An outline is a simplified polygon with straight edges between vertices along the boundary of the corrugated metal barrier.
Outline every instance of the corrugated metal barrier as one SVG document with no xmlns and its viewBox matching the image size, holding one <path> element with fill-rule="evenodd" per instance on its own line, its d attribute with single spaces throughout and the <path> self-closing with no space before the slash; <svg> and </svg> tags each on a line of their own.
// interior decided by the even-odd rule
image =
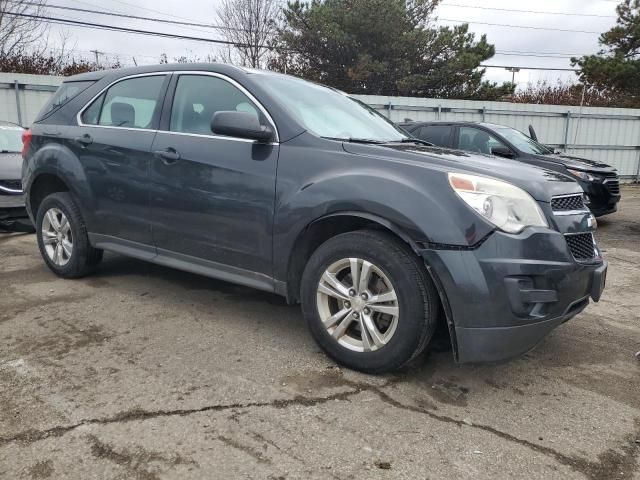
<svg viewBox="0 0 640 480">
<path fill-rule="evenodd" d="M 483 121 L 510 126 L 527 133 L 529 125 L 533 125 L 541 142 L 579 156 L 601 161 L 615 166 L 623 178 L 640 181 L 640 109 L 578 107 L 455 100 L 356 95 L 360 99 L 375 108 L 393 121 L 400 122 L 408 119 L 420 121 L 433 120 L 450 120 Z M 0 119 L 28 126 L 62 81 L 63 77 L 0 73 Z"/>
</svg>

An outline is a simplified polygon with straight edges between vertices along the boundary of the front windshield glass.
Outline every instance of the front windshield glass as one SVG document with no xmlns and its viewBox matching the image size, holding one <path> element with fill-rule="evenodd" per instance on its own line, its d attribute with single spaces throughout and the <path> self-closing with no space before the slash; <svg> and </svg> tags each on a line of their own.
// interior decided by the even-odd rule
<svg viewBox="0 0 640 480">
<path fill-rule="evenodd" d="M 541 144 L 519 131 L 514 129 L 501 127 L 502 128 L 495 128 L 496 132 L 501 135 L 518 149 L 523 152 L 531 154 L 538 154 L 542 155 L 553 154 L 553 150 Z"/>
<path fill-rule="evenodd" d="M 0 153 L 17 153 L 21 152 L 22 148 L 22 141 L 21 137 L 23 130 L 20 128 L 12 126 L 4 126 L 0 125 Z"/>
<path fill-rule="evenodd" d="M 277 75 L 271 75 L 263 85 L 282 104 L 311 132 L 320 137 L 349 140 L 367 140 L 377 142 L 397 142 L 407 138 L 407 135 L 386 118 L 363 103 L 333 89 L 292 77 Z"/>
</svg>

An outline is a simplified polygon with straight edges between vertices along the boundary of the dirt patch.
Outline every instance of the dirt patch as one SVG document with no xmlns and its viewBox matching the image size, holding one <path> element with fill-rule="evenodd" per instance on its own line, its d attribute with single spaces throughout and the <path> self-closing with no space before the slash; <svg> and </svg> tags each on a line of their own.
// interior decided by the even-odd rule
<svg viewBox="0 0 640 480">
<path fill-rule="evenodd" d="M 325 371 L 320 371 L 298 375 L 289 375 L 281 379 L 282 386 L 289 386 L 301 392 L 306 393 L 316 392 L 324 390 L 340 388 L 341 387 L 350 388 L 352 383 L 346 380 L 343 375 L 341 370 L 337 368 L 332 368 Z"/>
<path fill-rule="evenodd" d="M 246 454 L 250 456 L 259 462 L 259 463 L 270 464 L 273 462 L 261 452 L 247 445 L 241 443 L 234 439 L 228 437 L 222 436 L 216 437 L 225 444 Z"/>
<path fill-rule="evenodd" d="M 106 460 L 121 466 L 129 472 L 131 478 L 135 478 L 141 480 L 159 480 L 161 471 L 180 465 L 184 465 L 199 466 L 195 461 L 188 460 L 178 454 L 170 455 L 165 455 L 155 452 L 148 451 L 138 446 L 134 451 L 122 448 L 117 448 L 109 444 L 103 442 L 95 436 L 91 435 L 89 438 L 91 449 L 91 454 L 96 458 Z"/>
<path fill-rule="evenodd" d="M 102 327 L 95 325 L 90 325 L 86 327 L 77 327 L 74 325 L 57 318 L 47 322 L 47 329 L 54 331 L 52 333 L 25 338 L 21 337 L 14 342 L 11 346 L 18 355 L 23 356 L 35 355 L 40 356 L 45 355 L 52 358 L 60 359 L 72 351 L 96 345 L 100 345 L 106 342 L 113 337 L 113 334 L 106 332 Z M 63 324 L 63 329 L 58 327 Z"/>
<path fill-rule="evenodd" d="M 42 479 L 51 478 L 54 472 L 53 461 L 49 460 L 38 462 L 32 466 L 29 470 L 29 474 L 32 479 Z"/>
</svg>

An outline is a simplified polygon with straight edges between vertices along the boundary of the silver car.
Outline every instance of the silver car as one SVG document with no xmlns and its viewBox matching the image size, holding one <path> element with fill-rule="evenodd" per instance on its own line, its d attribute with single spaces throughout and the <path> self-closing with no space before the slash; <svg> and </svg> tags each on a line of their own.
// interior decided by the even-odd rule
<svg viewBox="0 0 640 480">
<path fill-rule="evenodd" d="M 23 128 L 15 124 L 7 122 L 0 122 L 0 230 L 8 231 L 33 231 L 33 227 L 26 211 L 24 197 L 22 189 L 21 178 L 22 157 L 21 157 Z"/>
</svg>

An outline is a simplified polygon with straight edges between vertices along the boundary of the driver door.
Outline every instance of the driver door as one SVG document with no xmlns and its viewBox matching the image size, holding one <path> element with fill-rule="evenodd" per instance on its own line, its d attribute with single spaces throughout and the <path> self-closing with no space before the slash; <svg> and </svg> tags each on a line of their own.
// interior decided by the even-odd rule
<svg viewBox="0 0 640 480">
<path fill-rule="evenodd" d="M 457 129 L 456 145 L 458 149 L 470 152 L 486 154 L 492 154 L 493 148 L 500 147 L 508 149 L 508 147 L 494 136 L 484 130 L 478 128 L 462 126 Z"/>
<path fill-rule="evenodd" d="M 251 95 L 238 84 L 221 75 L 200 72 L 179 74 L 173 83 L 172 104 L 162 123 L 169 127 L 157 133 L 152 147 L 155 157 L 151 163 L 150 173 L 153 238 L 159 254 L 188 262 L 200 261 L 213 268 L 224 265 L 270 276 L 272 272 L 272 229 L 275 195 L 276 170 L 279 148 L 277 143 L 264 144 L 247 139 L 214 135 L 210 128 L 212 117 L 218 111 L 239 111 L 255 113 L 264 125 L 270 123 L 265 111 Z"/>
</svg>

